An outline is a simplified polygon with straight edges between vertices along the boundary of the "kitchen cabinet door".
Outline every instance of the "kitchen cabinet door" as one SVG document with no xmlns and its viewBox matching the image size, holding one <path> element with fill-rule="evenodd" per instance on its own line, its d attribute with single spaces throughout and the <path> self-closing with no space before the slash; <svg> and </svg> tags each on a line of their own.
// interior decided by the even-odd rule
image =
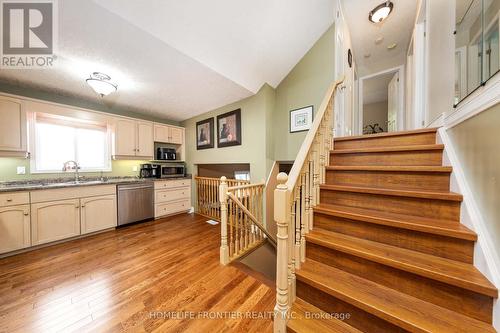
<svg viewBox="0 0 500 333">
<path fill-rule="evenodd" d="M 150 159 L 153 159 L 154 152 L 153 123 L 139 122 L 137 124 L 137 149 L 136 156 L 146 157 Z"/>
<path fill-rule="evenodd" d="M 66 200 L 32 204 L 31 211 L 32 245 L 37 245 L 64 239 L 80 235 L 80 199 Z"/>
<path fill-rule="evenodd" d="M 169 134 L 170 127 L 162 125 L 156 124 L 154 126 L 154 140 L 155 142 L 164 143 L 168 143 L 169 139 L 170 133 Z"/>
<path fill-rule="evenodd" d="M 118 226 L 117 225 L 117 216 L 116 195 L 108 195 L 106 196 L 83 198 L 81 200 L 81 228 L 82 234 L 86 234 Z"/>
<path fill-rule="evenodd" d="M 183 144 L 183 129 L 175 127 L 170 127 L 169 132 L 169 143 L 176 144 Z"/>
<path fill-rule="evenodd" d="M 14 99 L 4 97 L 0 97 L 0 113 L 1 117 L 0 126 L 0 151 L 11 152 L 27 152 L 26 141 L 26 133 L 27 129 L 26 114 L 22 107 L 21 101 Z"/>
<path fill-rule="evenodd" d="M 30 214 L 30 209 L 29 205 L 23 205 L 19 206 L 15 206 L 0 208 L 0 253 L 4 253 L 24 248 L 31 246 Z"/>
<path fill-rule="evenodd" d="M 135 156 L 137 148 L 136 141 L 137 143 L 137 134 L 136 136 L 137 129 L 136 122 L 131 120 L 121 119 L 116 121 L 115 130 L 115 150 L 114 155 L 121 156 Z"/>
</svg>

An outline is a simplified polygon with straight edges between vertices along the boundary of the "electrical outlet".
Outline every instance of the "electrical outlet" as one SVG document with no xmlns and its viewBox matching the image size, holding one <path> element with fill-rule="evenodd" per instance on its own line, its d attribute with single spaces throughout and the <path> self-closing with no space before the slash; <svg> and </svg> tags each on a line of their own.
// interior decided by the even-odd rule
<svg viewBox="0 0 500 333">
<path fill-rule="evenodd" d="M 138 166 L 133 166 L 132 169 L 133 172 L 137 172 L 138 170 Z"/>
<path fill-rule="evenodd" d="M 26 173 L 26 167 L 24 166 L 18 166 L 17 169 L 17 175 L 25 175 Z"/>
</svg>

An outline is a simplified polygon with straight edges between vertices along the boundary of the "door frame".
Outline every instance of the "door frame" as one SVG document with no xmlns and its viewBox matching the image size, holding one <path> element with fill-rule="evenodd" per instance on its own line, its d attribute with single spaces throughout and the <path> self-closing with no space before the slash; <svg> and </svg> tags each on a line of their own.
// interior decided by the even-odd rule
<svg viewBox="0 0 500 333">
<path fill-rule="evenodd" d="M 358 131 L 361 135 L 363 132 L 363 90 L 364 80 L 365 80 L 379 76 L 394 73 L 399 73 L 399 99 L 398 103 L 399 107 L 398 109 L 397 130 L 402 131 L 406 129 L 405 118 L 405 65 L 395 67 L 391 68 L 375 73 L 364 76 L 359 79 L 359 87 L 358 92 L 359 96 L 358 105 Z"/>
</svg>

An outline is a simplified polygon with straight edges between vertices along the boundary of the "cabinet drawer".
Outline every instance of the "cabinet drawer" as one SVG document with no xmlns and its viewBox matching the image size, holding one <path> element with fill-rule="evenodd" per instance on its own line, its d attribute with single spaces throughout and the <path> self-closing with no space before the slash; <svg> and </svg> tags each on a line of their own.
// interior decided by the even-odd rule
<svg viewBox="0 0 500 333">
<path fill-rule="evenodd" d="M 190 187 L 184 187 L 182 188 L 176 188 L 172 189 L 160 190 L 155 191 L 155 203 L 163 203 L 172 201 L 176 201 L 181 199 L 185 199 L 190 197 Z"/>
<path fill-rule="evenodd" d="M 171 188 L 186 187 L 191 185 L 191 180 L 189 179 L 180 179 L 176 180 L 155 181 L 154 185 L 155 189 L 166 189 Z"/>
<path fill-rule="evenodd" d="M 29 196 L 29 192 L 10 192 L 12 193 L 8 193 L 0 194 L 0 207 L 5 207 L 9 206 L 20 205 L 29 204 L 30 201 Z"/>
<path fill-rule="evenodd" d="M 168 215 L 181 212 L 186 211 L 190 209 L 190 200 L 181 200 L 179 201 L 166 203 L 158 204 L 155 205 L 155 217 L 159 217 L 161 216 Z"/>
</svg>

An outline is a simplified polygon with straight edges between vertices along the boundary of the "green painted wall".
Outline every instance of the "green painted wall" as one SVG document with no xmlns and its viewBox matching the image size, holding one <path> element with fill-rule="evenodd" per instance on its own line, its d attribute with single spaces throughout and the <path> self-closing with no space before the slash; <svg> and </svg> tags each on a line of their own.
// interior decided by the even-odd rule
<svg viewBox="0 0 500 333">
<path fill-rule="evenodd" d="M 196 174 L 195 164 L 228 163 L 250 163 L 251 181 L 256 182 L 265 180 L 267 175 L 267 171 L 270 148 L 266 139 L 271 116 L 275 92 L 273 88 L 266 84 L 259 91 L 256 95 L 225 106 L 185 121 L 180 124 L 186 128 L 186 160 L 188 173 Z M 215 116 L 241 108 L 242 138 L 242 145 L 238 146 L 218 148 L 216 143 L 215 148 L 202 150 L 196 150 L 196 122 L 212 117 L 217 128 Z M 214 133 L 214 139 L 216 142 L 216 133 Z"/>
<path fill-rule="evenodd" d="M 30 159 L 10 158 L 0 158 L 0 181 L 14 181 L 34 179 L 42 179 L 64 177 L 73 177 L 73 173 L 43 174 L 30 174 Z M 112 172 L 104 172 L 104 176 L 138 176 L 140 172 L 132 170 L 135 165 L 139 168 L 140 163 L 147 163 L 144 161 L 121 160 L 119 161 L 112 161 Z M 17 175 L 17 166 L 22 166 L 26 167 L 26 175 Z M 81 173 L 81 175 L 90 177 L 95 176 L 100 176 L 100 173 Z"/>
<path fill-rule="evenodd" d="M 289 111 L 305 106 L 314 105 L 315 112 L 323 100 L 325 92 L 334 80 L 334 40 L 335 30 L 333 24 L 320 38 L 278 86 L 275 90 L 267 84 L 262 87 L 257 94 L 241 101 L 220 108 L 190 119 L 181 123 L 186 129 L 188 172 L 195 174 L 196 170 L 195 165 L 209 163 L 251 163 L 251 177 L 254 182 L 266 179 L 274 161 L 294 160 L 307 132 L 295 133 L 289 133 Z M 237 109 L 242 108 L 243 145 L 229 148 L 216 148 L 197 151 L 195 140 L 195 126 L 198 121 Z"/>
<path fill-rule="evenodd" d="M 274 159 L 282 161 L 289 160 L 294 160 L 307 133 L 308 132 L 289 133 L 289 111 L 310 105 L 314 106 L 314 117 L 320 105 L 329 86 L 334 82 L 335 36 L 335 29 L 333 24 L 299 62 L 279 85 L 276 89 L 276 104 L 273 116 L 273 129 Z"/>
</svg>

